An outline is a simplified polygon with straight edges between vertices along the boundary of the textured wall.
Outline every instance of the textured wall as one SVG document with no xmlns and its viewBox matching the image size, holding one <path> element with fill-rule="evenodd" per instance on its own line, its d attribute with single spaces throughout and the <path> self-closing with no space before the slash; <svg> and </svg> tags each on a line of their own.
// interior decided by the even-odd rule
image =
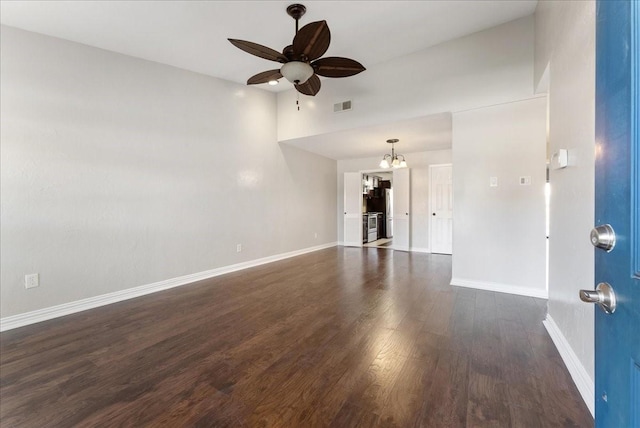
<svg viewBox="0 0 640 428">
<path fill-rule="evenodd" d="M 336 162 L 276 142 L 276 98 L 274 94 L 166 66 L 4 26 L 1 35 L 1 315 L 5 317 L 189 274 L 336 241 Z M 24 290 L 24 274 L 39 272 L 41 287 Z M 236 244 L 242 244 L 242 253 L 236 253 Z"/>
<path fill-rule="evenodd" d="M 578 298 L 578 289 L 594 287 L 594 266 L 593 249 L 589 241 L 589 231 L 594 226 L 595 80 L 595 1 L 575 1 L 567 2 L 556 1 L 552 2 L 540 2 L 536 11 L 536 70 L 542 70 L 549 66 L 549 150 L 552 154 L 562 147 L 569 150 L 569 166 L 564 169 L 551 171 L 550 178 L 551 187 L 549 256 L 549 313 L 586 370 L 593 380 L 594 360 L 594 306 L 582 303 Z"/>
<path fill-rule="evenodd" d="M 452 284 L 463 283 L 541 297 L 546 295 L 545 261 L 546 251 L 544 187 L 546 179 L 546 97 L 532 99 L 458 113 L 453 115 L 454 213 L 454 226 Z M 521 185 L 518 179 L 523 176 L 531 177 L 531 185 Z M 490 177 L 498 177 L 498 187 L 490 187 Z"/>
</svg>

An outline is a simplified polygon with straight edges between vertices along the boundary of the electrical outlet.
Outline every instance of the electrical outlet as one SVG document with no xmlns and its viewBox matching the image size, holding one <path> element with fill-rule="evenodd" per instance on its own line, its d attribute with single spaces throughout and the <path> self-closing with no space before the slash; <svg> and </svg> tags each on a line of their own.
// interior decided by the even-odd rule
<svg viewBox="0 0 640 428">
<path fill-rule="evenodd" d="M 497 187 L 498 185 L 498 177 L 490 177 L 489 182 L 489 186 L 492 187 Z"/>
<path fill-rule="evenodd" d="M 37 274 L 31 274 L 25 275 L 25 288 L 27 289 L 34 288 L 39 286 L 39 274 L 35 273 Z"/>
<path fill-rule="evenodd" d="M 242 251 L 242 246 L 241 244 L 237 244 L 237 251 L 238 253 Z"/>
</svg>

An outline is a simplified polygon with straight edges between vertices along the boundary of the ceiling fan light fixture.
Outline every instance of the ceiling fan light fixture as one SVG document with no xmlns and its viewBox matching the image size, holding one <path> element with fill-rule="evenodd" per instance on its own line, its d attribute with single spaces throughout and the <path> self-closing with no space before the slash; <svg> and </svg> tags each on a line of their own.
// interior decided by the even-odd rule
<svg viewBox="0 0 640 428">
<path fill-rule="evenodd" d="M 271 86 L 273 86 L 278 85 L 279 81 L 277 80 L 271 80 L 267 83 Z"/>
<path fill-rule="evenodd" d="M 295 33 L 292 43 L 284 48 L 282 52 L 277 51 L 268 47 L 250 41 L 228 38 L 229 42 L 238 48 L 254 56 L 282 64 L 280 69 L 270 70 L 256 74 L 247 80 L 248 85 L 269 83 L 273 85 L 272 80 L 277 80 L 284 76 L 293 85 L 296 91 L 308 96 L 315 96 L 321 88 L 321 83 L 319 76 L 334 78 L 341 78 L 355 75 L 365 70 L 364 66 L 353 59 L 341 57 L 323 57 L 329 47 L 331 40 L 331 34 L 327 21 L 323 20 L 308 23 L 299 29 L 299 21 L 306 11 L 306 7 L 301 4 L 290 4 L 285 11 L 295 20 Z M 296 102 L 298 109 L 300 104 Z"/>
<path fill-rule="evenodd" d="M 306 82 L 314 73 L 313 67 L 307 63 L 299 61 L 291 61 L 286 63 L 281 67 L 280 72 L 289 82 L 296 84 L 302 84 Z"/>
</svg>

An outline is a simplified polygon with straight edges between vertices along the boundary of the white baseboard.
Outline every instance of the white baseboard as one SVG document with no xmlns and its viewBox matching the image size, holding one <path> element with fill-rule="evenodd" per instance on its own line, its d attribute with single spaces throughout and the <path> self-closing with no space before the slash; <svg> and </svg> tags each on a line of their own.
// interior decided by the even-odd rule
<svg viewBox="0 0 640 428">
<path fill-rule="evenodd" d="M 562 358 L 572 378 L 591 414 L 595 417 L 595 391 L 594 382 L 591 378 L 557 325 L 548 313 L 543 323 L 550 336 Z"/>
<path fill-rule="evenodd" d="M 249 268 L 336 246 L 336 242 L 325 244 L 285 253 L 222 267 L 140 286 L 58 305 L 0 319 L 0 331 L 5 331 L 91 309 L 110 304 L 185 285 L 198 281 Z"/>
<path fill-rule="evenodd" d="M 431 253 L 431 252 L 429 248 L 425 248 L 411 247 L 410 251 L 412 252 L 425 253 Z"/>
<path fill-rule="evenodd" d="M 490 282 L 475 281 L 457 278 L 452 278 L 450 284 L 453 286 L 457 286 L 484 290 L 510 294 L 513 294 L 538 298 L 548 299 L 548 294 L 547 290 L 534 289 L 526 287 Z"/>
</svg>

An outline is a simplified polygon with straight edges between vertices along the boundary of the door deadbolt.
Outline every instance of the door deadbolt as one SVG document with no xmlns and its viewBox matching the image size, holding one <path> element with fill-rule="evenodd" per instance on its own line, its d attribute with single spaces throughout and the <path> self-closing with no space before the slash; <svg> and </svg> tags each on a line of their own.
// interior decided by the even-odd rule
<svg viewBox="0 0 640 428">
<path fill-rule="evenodd" d="M 592 244 L 596 248 L 601 249 L 608 252 L 612 251 L 615 246 L 616 241 L 616 237 L 614 229 L 608 224 L 597 226 L 591 230 L 590 235 L 590 240 Z"/>
<path fill-rule="evenodd" d="M 608 314 L 614 313 L 616 308 L 616 300 L 615 293 L 610 284 L 604 282 L 598 284 L 595 290 L 580 290 L 579 293 L 580 298 L 583 302 L 592 303 L 596 303 L 602 310 Z"/>
</svg>

